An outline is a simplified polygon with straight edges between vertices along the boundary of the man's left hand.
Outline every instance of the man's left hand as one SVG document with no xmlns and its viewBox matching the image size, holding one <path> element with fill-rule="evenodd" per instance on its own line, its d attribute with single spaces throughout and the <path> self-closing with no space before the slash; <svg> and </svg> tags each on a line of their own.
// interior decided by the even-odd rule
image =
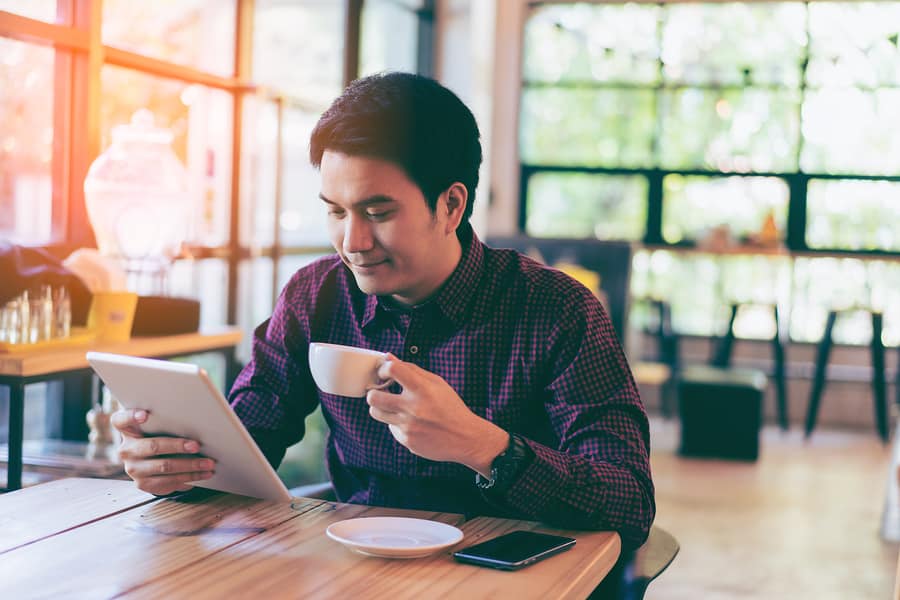
<svg viewBox="0 0 900 600">
<path fill-rule="evenodd" d="M 435 461 L 449 461 L 463 464 L 485 476 L 489 476 L 491 464 L 496 456 L 505 450 L 509 442 L 508 432 L 472 412 L 450 385 L 438 375 L 429 372 L 412 363 L 402 361 L 389 354 L 377 373 L 382 380 L 395 380 L 402 388 L 402 393 L 396 394 L 381 390 L 370 390 L 367 395 L 371 417 L 387 424 L 394 438 L 416 455 Z"/>
</svg>

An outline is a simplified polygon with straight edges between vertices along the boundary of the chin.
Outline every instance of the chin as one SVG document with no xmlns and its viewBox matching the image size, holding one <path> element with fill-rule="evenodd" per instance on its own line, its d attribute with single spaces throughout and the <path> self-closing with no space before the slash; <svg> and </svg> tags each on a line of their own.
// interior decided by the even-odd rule
<svg viewBox="0 0 900 600">
<path fill-rule="evenodd" d="M 376 281 L 375 278 L 361 276 L 354 274 L 354 278 L 359 289 L 366 294 L 379 296 L 390 295 L 394 293 L 393 287 L 382 282 Z"/>
</svg>

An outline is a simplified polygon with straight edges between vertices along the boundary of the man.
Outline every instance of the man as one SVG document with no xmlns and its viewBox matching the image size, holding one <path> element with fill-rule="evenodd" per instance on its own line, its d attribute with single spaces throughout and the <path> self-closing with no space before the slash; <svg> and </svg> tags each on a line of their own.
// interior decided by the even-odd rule
<svg viewBox="0 0 900 600">
<path fill-rule="evenodd" d="M 633 379 L 608 317 L 592 293 L 568 277 L 509 250 L 494 250 L 480 243 L 469 224 L 482 154 L 475 117 L 454 94 L 431 79 L 393 72 L 357 80 L 323 114 L 311 136 L 310 159 L 322 174 L 321 199 L 328 212 L 328 231 L 336 253 L 299 270 L 285 287 L 270 318 L 255 330 L 251 360 L 236 380 L 229 400 L 273 466 L 280 464 L 286 448 L 303 438 L 305 418 L 319 405 L 330 428 L 325 458 L 339 500 L 348 502 L 535 519 L 566 527 L 618 530 L 626 547 L 634 548 L 646 538 L 655 510 L 648 458 L 648 423 Z M 157 455 L 197 452 L 193 441 L 140 438 L 138 427 L 145 413 L 120 413 L 115 423 L 125 434 L 121 450 L 127 471 L 142 489 L 161 495 L 188 489 L 186 482 L 208 476 L 214 465 L 203 458 L 161 458 Z M 308 366 L 308 343 L 315 341 L 359 346 L 391 353 L 378 375 L 396 382 L 389 390 L 371 390 L 365 398 L 336 397 L 315 389 Z"/>
</svg>

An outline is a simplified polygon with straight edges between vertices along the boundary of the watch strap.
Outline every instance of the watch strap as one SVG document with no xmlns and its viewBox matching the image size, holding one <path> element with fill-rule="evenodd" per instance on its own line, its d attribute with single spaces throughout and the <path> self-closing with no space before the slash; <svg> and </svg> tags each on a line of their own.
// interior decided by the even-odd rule
<svg viewBox="0 0 900 600">
<path fill-rule="evenodd" d="M 479 489 L 494 492 L 502 492 L 509 488 L 530 463 L 534 456 L 533 452 L 525 440 L 517 434 L 511 432 L 509 444 L 506 449 L 493 460 L 491 467 L 490 477 L 485 478 L 480 473 L 476 473 L 475 480 L 476 485 Z"/>
</svg>

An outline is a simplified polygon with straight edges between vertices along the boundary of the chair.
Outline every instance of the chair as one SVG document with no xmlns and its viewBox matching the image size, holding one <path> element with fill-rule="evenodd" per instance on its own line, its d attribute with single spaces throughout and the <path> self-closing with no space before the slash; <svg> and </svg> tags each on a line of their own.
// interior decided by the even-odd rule
<svg viewBox="0 0 900 600">
<path fill-rule="evenodd" d="M 788 401 L 785 370 L 786 362 L 785 352 L 786 342 L 786 335 L 783 329 L 782 314 L 777 304 L 771 304 L 774 315 L 776 330 L 774 337 L 770 340 L 773 356 L 774 369 L 773 377 L 776 387 L 776 394 L 778 418 L 781 429 L 785 431 L 789 430 Z M 723 368 L 730 368 L 733 345 L 735 339 L 734 326 L 741 304 L 736 303 L 731 305 L 728 325 L 723 336 L 717 339 L 712 357 L 709 362 L 711 366 Z"/>
<path fill-rule="evenodd" d="M 877 311 L 863 309 L 870 314 L 872 327 L 872 337 L 870 343 L 870 352 L 872 364 L 872 376 L 871 383 L 873 395 L 876 429 L 883 443 L 887 443 L 889 439 L 885 371 L 885 350 L 882 340 L 883 314 Z M 828 361 L 833 342 L 833 332 L 839 312 L 846 311 L 830 310 L 827 316 L 825 329 L 817 350 L 814 378 L 806 417 L 805 434 L 808 439 L 815 427 L 822 394 L 827 383 L 826 374 Z M 898 401 L 900 401 L 900 388 L 898 388 Z M 898 373 L 898 383 L 900 383 L 900 373 Z"/>
<path fill-rule="evenodd" d="M 675 330 L 672 323 L 672 308 L 668 302 L 652 298 L 649 302 L 652 312 L 656 314 L 655 325 L 650 333 L 656 338 L 657 346 L 657 359 L 662 363 L 668 366 L 670 370 L 670 378 L 662 385 L 660 393 L 661 399 L 661 410 L 663 417 L 670 418 L 675 412 L 673 408 L 676 402 L 676 385 L 681 367 L 679 347 L 680 341 L 679 335 Z"/>
<path fill-rule="evenodd" d="M 680 546 L 674 536 L 659 526 L 653 525 L 645 543 L 634 552 L 622 555 L 608 575 L 588 598 L 592 600 L 638 600 L 642 599 L 650 583 L 660 575 L 672 562 L 680 550 Z"/>
<path fill-rule="evenodd" d="M 561 262 L 574 264 L 600 275 L 600 288 L 607 301 L 605 306 L 613 326 L 620 341 L 625 342 L 629 307 L 630 274 L 633 249 L 630 242 L 539 238 L 525 236 L 491 237 L 486 241 L 494 248 L 511 248 L 530 256 L 539 255 L 547 265 L 554 265 Z"/>
</svg>

